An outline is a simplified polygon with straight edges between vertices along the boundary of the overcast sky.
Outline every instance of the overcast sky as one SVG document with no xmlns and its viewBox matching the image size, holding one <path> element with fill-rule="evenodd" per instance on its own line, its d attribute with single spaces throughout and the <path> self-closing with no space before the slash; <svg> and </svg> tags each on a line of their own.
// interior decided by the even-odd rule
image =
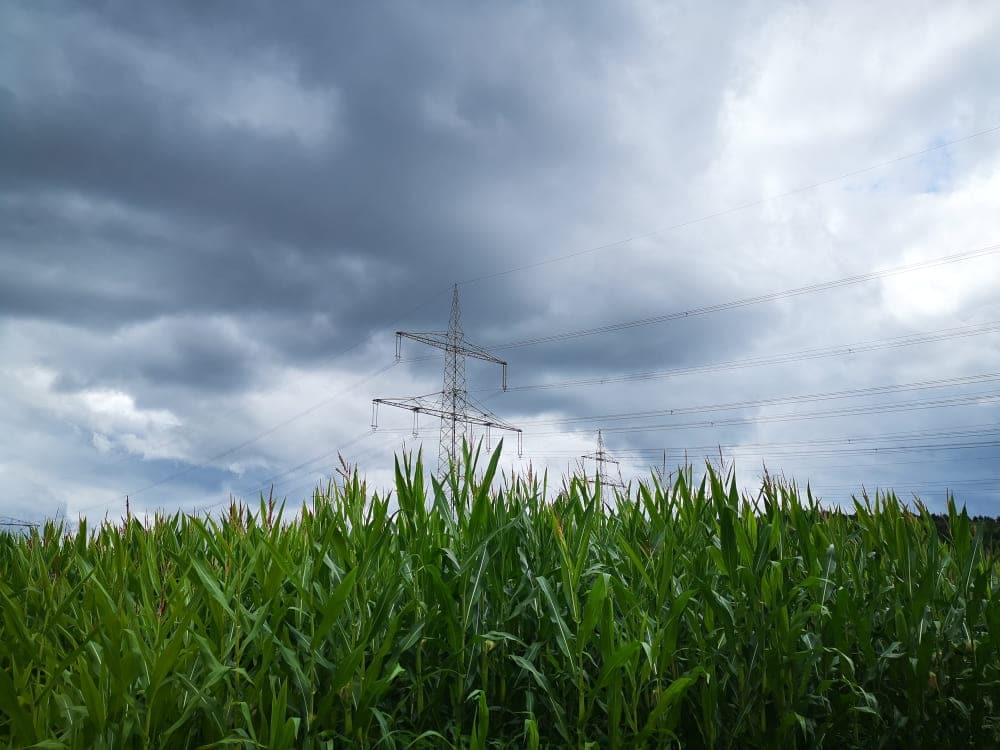
<svg viewBox="0 0 1000 750">
<path fill-rule="evenodd" d="M 425 417 L 414 440 L 410 413 L 383 408 L 371 433 L 371 398 L 432 393 L 441 389 L 441 353 L 408 341 L 396 365 L 393 331 L 446 328 L 452 284 L 459 283 L 466 337 L 487 348 L 555 335 L 555 340 L 495 350 L 510 364 L 510 391 L 498 394 L 497 368 L 469 360 L 469 390 L 499 416 L 524 428 L 522 460 L 507 440 L 504 467 L 548 467 L 556 477 L 595 447 L 599 427 L 626 480 L 663 466 L 723 454 L 748 488 L 759 482 L 764 463 L 836 503 L 861 490 L 888 486 L 940 510 L 948 487 L 975 512 L 1000 513 L 1000 350 L 1000 176 L 1000 3 L 763 3 L 246 3 L 18 2 L 0 1 L 0 501 L 0 517 L 121 516 L 127 493 L 135 511 L 197 509 L 270 483 L 296 502 L 333 469 L 338 448 L 378 487 L 388 485 L 393 451 L 421 444 L 435 469 L 438 425 Z M 662 316 L 910 265 L 914 270 L 591 335 L 560 334 Z"/>
</svg>

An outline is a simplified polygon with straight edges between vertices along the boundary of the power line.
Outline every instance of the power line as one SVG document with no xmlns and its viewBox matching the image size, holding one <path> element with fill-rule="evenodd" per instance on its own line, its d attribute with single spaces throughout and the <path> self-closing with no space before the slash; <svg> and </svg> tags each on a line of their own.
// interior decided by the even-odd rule
<svg viewBox="0 0 1000 750">
<path fill-rule="evenodd" d="M 331 403 L 348 392 L 392 368 L 399 361 L 393 361 L 333 395 L 314 404 L 288 419 L 276 424 L 248 440 L 200 462 L 192 464 L 170 475 L 128 494 L 129 498 L 141 493 L 175 480 L 206 464 L 212 463 L 257 442 L 267 436 Z M 368 342 L 374 340 L 375 331 L 335 353 L 320 360 L 324 364 L 340 358 Z M 442 289 L 426 298 L 421 302 L 395 318 L 389 325 L 394 326 L 413 313 L 427 306 L 449 289 Z M 236 407 L 212 421 L 218 421 L 239 412 L 244 407 Z M 174 437 L 152 448 L 154 449 L 175 443 L 180 437 Z M 97 504 L 77 510 L 81 513 L 101 507 L 107 504 Z M 116 463 L 120 463 L 129 457 L 125 456 Z"/>
<path fill-rule="evenodd" d="M 838 456 L 851 455 L 878 455 L 932 451 L 966 451 L 1000 447 L 1000 440 L 959 443 L 940 443 L 936 442 L 926 443 L 846 447 L 823 449 L 775 449 L 767 452 L 759 451 L 745 451 L 738 447 L 728 448 L 728 455 L 732 457 L 789 458 Z"/>
<path fill-rule="evenodd" d="M 826 291 L 877 279 L 982 257 L 1000 252 L 1000 242 L 972 250 L 886 269 L 769 293 L 653 316 L 515 341 L 497 345 L 491 348 L 501 350 L 518 348 L 619 331 L 644 326 L 709 314 L 817 292 Z"/>
<path fill-rule="evenodd" d="M 246 496 L 255 495 L 267 490 L 276 482 L 308 466 L 342 453 L 347 448 L 365 439 L 373 434 L 371 430 L 365 430 L 364 432 L 350 439 L 333 450 L 325 452 L 268 478 L 260 481 L 253 487 L 237 493 L 238 496 Z"/>
<path fill-rule="evenodd" d="M 645 455 L 658 457 L 664 450 L 675 455 L 682 453 L 686 456 L 718 457 L 720 450 L 728 459 L 754 459 L 766 462 L 772 462 L 780 459 L 823 458 L 838 458 L 848 456 L 869 457 L 884 457 L 910 453 L 945 452 L 951 454 L 961 452 L 969 452 L 1000 447 L 1000 439 L 969 442 L 940 442 L 809 449 L 805 448 L 795 449 L 748 450 L 741 446 L 703 446 L 681 449 L 662 448 L 656 453 L 650 453 Z M 962 461 L 995 460 L 994 456 L 979 457 L 967 457 Z M 891 462 L 885 461 L 874 467 L 864 467 L 880 469 Z M 626 455 L 628 451 L 619 451 L 619 455 Z M 919 463 L 929 463 L 925 459 Z"/>
<path fill-rule="evenodd" d="M 963 489 L 967 492 L 977 489 L 984 492 L 994 492 L 1000 489 L 1000 477 L 988 477 L 980 479 L 961 479 L 949 481 L 935 480 L 923 480 L 890 486 L 880 487 L 876 485 L 869 491 L 861 483 L 853 485 L 828 485 L 818 484 L 810 487 L 813 496 L 826 495 L 839 495 L 850 493 L 856 496 L 863 490 L 872 494 L 876 491 L 881 492 L 891 492 L 898 496 L 905 494 L 919 495 L 934 492 L 950 491 L 954 488 Z"/>
<path fill-rule="evenodd" d="M 951 426 L 936 429 L 926 429 L 864 435 L 851 435 L 822 438 L 812 438 L 803 440 L 739 443 L 713 442 L 712 444 L 696 446 L 672 447 L 660 445 L 647 447 L 628 447 L 616 449 L 617 454 L 658 454 L 665 450 L 675 453 L 684 451 L 697 452 L 724 450 L 744 450 L 751 449 L 763 451 L 770 449 L 801 446 L 823 446 L 854 445 L 859 443 L 885 441 L 955 437 L 980 437 L 1000 434 L 1000 426 L 992 424 Z M 576 451 L 568 449 L 561 451 L 551 451 L 547 454 L 575 455 Z"/>
<path fill-rule="evenodd" d="M 1000 331 L 1000 321 L 992 321 L 982 324 L 950 328 L 919 334 L 912 334 L 884 339 L 864 341 L 850 344 L 809 349 L 796 352 L 673 369 L 632 373 L 531 384 L 509 386 L 508 391 L 545 390 L 667 378 L 690 374 L 712 372 L 747 367 L 779 364 L 882 350 L 989 333 Z"/>
<path fill-rule="evenodd" d="M 317 361 L 316 365 L 325 365 L 342 357 L 367 343 L 373 342 L 383 329 L 377 329 L 340 350 Z M 451 288 L 439 290 L 384 325 L 382 328 L 393 328 L 413 313 L 426 307 Z M 230 417 L 246 408 L 246 404 L 241 404 L 213 417 L 211 417 L 199 426 L 203 429 Z M 176 435 L 166 440 L 148 447 L 145 452 L 147 454 L 175 444 L 181 439 L 183 435 Z M 272 395 L 276 392 L 281 392 L 282 388 L 271 389 L 268 394 L 256 393 L 250 395 L 251 400 L 258 400 L 267 395 Z M 109 465 L 113 467 L 129 460 L 135 456 L 127 453 Z"/>
<path fill-rule="evenodd" d="M 192 465 L 130 493 L 129 496 L 135 496 L 150 489 L 160 486 L 184 475 L 205 464 L 213 463 L 255 443 L 302 418 L 337 400 L 347 392 L 375 378 L 393 367 L 395 363 L 393 362 L 375 371 L 335 394 L 318 402 L 288 418 L 258 433 L 249 439 L 227 449 L 197 464 Z"/>
<path fill-rule="evenodd" d="M 974 138 L 1000 130 L 999 126 L 969 134 L 951 141 L 938 144 L 924 150 L 907 154 L 867 167 L 781 193 L 732 207 L 678 224 L 662 228 L 642 235 L 638 235 L 615 242 L 522 266 L 466 280 L 462 284 L 470 284 L 490 278 L 544 265 L 627 243 L 641 238 L 659 234 L 778 199 L 890 165 L 894 163 L 922 155 Z M 177 479 L 206 464 L 210 464 L 253 444 L 276 431 L 326 405 L 345 393 L 387 370 L 393 365 L 389 365 L 356 383 L 332 397 L 324 400 L 258 434 L 250 439 L 228 449 L 197 464 L 193 464 L 164 478 L 143 487 L 129 494 L 134 496 Z M 858 283 L 866 276 L 874 278 L 920 267 L 929 267 L 946 262 L 954 262 L 995 252 L 1000 248 L 1000 244 L 990 247 L 924 263 L 840 280 L 836 282 L 825 282 L 831 286 L 823 288 L 835 288 L 835 284 Z M 591 335 L 589 331 L 572 331 L 565 334 L 557 334 L 553 337 L 544 337 L 538 341 L 514 342 L 503 347 L 524 346 L 551 340 L 557 340 L 562 337 L 570 338 L 583 335 Z M 592 330 L 596 333 L 629 327 L 657 322 L 654 318 L 637 321 L 629 321 Z M 346 354 L 373 339 L 374 334 L 370 334 L 344 349 L 320 361 L 330 361 Z M 711 308 L 728 309 L 724 306 L 710 306 L 703 309 L 655 317 L 667 319 L 671 316 L 686 317 L 692 314 L 702 314 L 715 311 Z M 773 296 L 761 294 L 760 298 L 748 298 L 744 300 L 738 300 L 722 305 L 735 306 L 742 304 L 755 304 Z M 803 294 L 814 289 L 804 287 L 799 289 L 776 293 L 774 299 L 795 294 Z M 400 318 L 426 306 L 447 290 L 442 290 L 404 314 Z M 539 386 L 522 386 L 513 390 L 526 390 L 534 388 L 562 387 L 558 384 L 543 384 Z M 670 375 L 650 373 L 640 374 L 634 379 L 644 379 L 648 377 L 665 377 Z M 913 341 L 895 344 L 886 344 L 886 346 L 901 346 L 924 341 Z M 94 505 L 80 510 L 80 513 L 101 506 Z M 834 356 L 834 354 L 816 354 L 807 357 L 822 356 Z M 601 378 L 599 382 L 617 382 Z M 177 441 L 175 437 L 165 445 Z M 234 409 L 226 415 L 234 413 L 239 409 Z M 976 335 L 974 333 L 954 335 Z M 695 368 L 689 371 L 703 371 Z M 811 285 L 817 287 L 825 285 Z M 727 369 L 724 365 L 720 369 Z"/>
<path fill-rule="evenodd" d="M 691 406 L 681 406 L 647 411 L 614 413 L 547 419 L 532 419 L 522 420 L 522 424 L 530 426 L 573 424 L 579 422 L 607 422 L 706 412 L 731 410 L 797 403 L 804 403 L 845 398 L 856 398 L 893 393 L 952 387 L 1000 381 L 1000 373 L 986 373 L 977 375 L 951 377 L 900 384 L 875 386 L 846 390 L 808 394 L 800 394 L 769 398 Z"/>
<path fill-rule="evenodd" d="M 686 446 L 683 450 L 695 452 L 722 450 L 752 450 L 761 451 L 803 446 L 831 446 L 846 445 L 851 446 L 861 443 L 869 443 L 893 440 L 928 440 L 932 438 L 981 437 L 992 435 L 1000 435 L 1000 426 L 984 425 L 980 427 L 951 427 L 938 430 L 916 430 L 868 435 L 852 435 L 835 437 L 760 443 L 714 443 L 710 445 Z M 682 449 L 657 446 L 646 448 L 637 447 L 619 449 L 618 454 L 630 454 L 659 453 L 664 450 L 675 452 Z"/>
<path fill-rule="evenodd" d="M 979 437 L 1000 433 L 1000 427 L 986 426 L 966 428 L 949 428 L 942 430 L 923 430 L 868 436 L 855 436 L 799 441 L 777 441 L 765 443 L 742 443 L 736 444 L 717 441 L 707 445 L 676 447 L 665 446 L 625 448 L 616 449 L 619 454 L 660 454 L 664 449 L 673 452 L 714 452 L 719 449 L 730 450 L 751 448 L 762 449 L 780 449 L 785 446 L 850 444 L 892 439 L 926 439 L 938 437 Z M 633 432 L 664 431 L 745 424 L 752 425 L 760 422 L 777 421 L 792 421 L 787 414 L 773 419 L 764 417 L 663 425 L 640 425 L 635 428 L 619 428 L 602 431 L 626 434 Z M 912 402 L 899 405 L 879 405 L 869 410 L 877 412 L 902 412 L 942 406 L 964 405 L 982 400 L 980 395 L 968 397 L 968 401 L 957 404 L 953 402 L 943 403 L 935 402 L 928 406 L 926 402 Z M 570 449 L 550 449 L 543 453 L 531 452 L 532 458 L 576 456 L 577 451 Z M 588 430 L 533 432 L 528 434 L 538 437 L 591 434 Z M 805 413 L 801 419 L 809 419 L 819 416 L 851 416 L 838 412 Z M 397 429 L 383 432 L 403 432 L 409 430 Z M 417 433 L 421 438 L 426 433 Z"/>
<path fill-rule="evenodd" d="M 875 453 L 870 456 L 879 460 L 877 465 L 859 464 L 858 460 L 867 457 L 862 454 L 854 457 L 855 461 L 851 464 L 809 463 L 803 464 L 798 461 L 789 469 L 800 475 L 842 470 L 861 471 L 884 470 L 888 467 L 909 466 L 916 464 L 923 466 L 936 463 L 945 464 L 955 464 L 956 456 L 934 457 L 923 456 L 917 459 L 901 460 Z M 660 448 L 648 454 L 644 462 L 637 458 L 631 462 L 633 466 L 660 467 L 664 450 L 672 457 L 666 463 L 677 463 L 678 456 L 683 455 L 688 464 L 699 458 L 711 459 L 719 457 L 718 446 L 698 450 L 687 449 L 671 454 L 671 449 Z M 738 454 L 724 454 L 726 458 L 737 462 L 753 460 L 753 464 L 762 463 L 771 471 L 777 466 L 779 471 L 786 471 L 779 459 L 794 459 L 798 456 L 774 456 L 762 453 L 742 453 Z M 994 456 L 961 456 L 962 466 L 988 462 L 992 467 L 996 461 Z M 535 460 L 544 460 L 563 461 L 574 456 L 571 452 L 565 452 L 559 455 L 547 454 L 534 454 L 530 457 Z M 841 455 L 832 452 L 826 455 L 804 457 L 811 459 L 837 458 Z M 743 468 L 744 473 L 750 470 Z M 619 453 L 625 455 L 627 451 Z"/>
<path fill-rule="evenodd" d="M 1000 427 L 984 425 L 967 427 L 957 426 L 935 431 L 929 430 L 891 433 L 880 435 L 858 436 L 779 443 L 748 443 L 735 446 L 725 444 L 684 447 L 623 448 L 616 451 L 617 455 L 639 458 L 644 454 L 658 456 L 665 450 L 672 454 L 699 455 L 713 456 L 721 448 L 732 459 L 759 458 L 763 459 L 836 457 L 847 455 L 886 457 L 906 453 L 930 451 L 962 451 L 996 447 L 1000 441 L 988 441 L 957 443 L 941 443 L 908 445 L 896 444 L 874 447 L 835 448 L 833 444 L 842 443 L 849 445 L 880 440 L 943 437 L 978 437 L 1000 433 Z M 281 488 L 280 494 L 287 497 L 303 489 L 316 486 L 318 482 L 332 479 L 333 475 L 324 473 L 321 479 L 313 477 L 304 482 Z M 877 468 L 916 463 L 951 462 L 939 457 L 912 461 L 880 460 Z M 575 451 L 565 450 L 531 454 L 533 459 L 563 459 L 577 455 Z M 830 446 L 827 450 L 781 450 L 781 448 L 807 445 Z M 366 455 L 389 446 L 385 444 L 367 447 L 362 453 Z M 969 457 L 962 460 L 969 462 L 995 460 L 990 456 L 981 458 Z M 229 502 L 228 498 L 200 509 L 205 510 Z M 842 468 L 866 468 L 855 463 Z M 838 467 L 826 465 L 823 471 Z M 285 474 L 293 473 L 299 467 L 294 467 Z M 262 491 L 269 490 L 264 485 Z"/>
<path fill-rule="evenodd" d="M 304 482 L 298 482 L 288 487 L 280 487 L 279 494 L 286 498 L 307 488 L 315 488 L 319 486 L 321 482 L 328 482 L 333 480 L 334 476 L 332 473 L 321 473 L 320 477 L 313 476 Z M 370 455 L 375 451 L 388 447 L 389 443 L 387 442 L 383 444 L 371 446 L 354 456 L 355 466 L 362 457 Z M 207 510 L 230 501 L 227 497 L 226 499 L 203 507 L 202 510 Z M 378 435 L 367 430 L 366 435 Z M 261 491 L 271 489 L 268 487 L 262 487 Z M 301 478 L 301 473 L 298 478 Z"/>
<path fill-rule="evenodd" d="M 556 263 L 628 244 L 640 240 L 656 236 L 775 201 L 886 167 L 904 161 L 926 155 L 966 141 L 1000 131 L 1000 124 L 976 132 L 917 151 L 905 154 L 865 167 L 779 193 L 736 205 L 657 229 L 596 246 L 485 274 L 467 279 L 459 283 L 466 285 L 500 277 Z"/>
<path fill-rule="evenodd" d="M 670 430 L 712 428 L 723 426 L 750 425 L 762 423 L 799 421 L 804 420 L 879 413 L 892 413 L 937 408 L 1000 402 L 1000 391 L 951 397 L 885 404 L 864 405 L 801 413 L 770 415 L 760 415 L 752 418 L 738 417 L 682 423 L 672 423 L 604 428 L 605 433 L 631 433 Z M 549 432 L 534 432 L 526 433 L 535 436 L 548 436 L 572 434 L 587 434 L 590 430 L 566 430 Z"/>
<path fill-rule="evenodd" d="M 645 462 L 647 466 L 660 465 L 660 455 L 683 455 L 685 466 L 701 457 L 711 460 L 723 453 L 728 460 L 762 462 L 773 470 L 775 465 L 781 466 L 781 460 L 808 458 L 815 459 L 855 456 L 859 458 L 878 457 L 877 465 L 859 464 L 857 460 L 849 464 L 803 465 L 797 461 L 792 468 L 796 475 L 822 474 L 837 470 L 849 470 L 855 473 L 874 471 L 884 473 L 887 467 L 917 464 L 947 463 L 954 464 L 955 457 L 941 457 L 940 452 L 958 453 L 999 447 L 1000 441 L 985 441 L 978 443 L 944 443 L 905 445 L 893 445 L 864 448 L 836 449 L 809 451 L 777 451 L 747 450 L 750 444 L 738 446 L 715 445 L 680 448 L 621 449 L 616 452 L 631 464 L 642 463 L 643 454 L 647 457 Z M 991 450 L 991 456 L 962 456 L 962 466 L 988 462 L 991 467 L 996 463 L 995 450 Z M 573 454 L 570 450 L 531 456 L 537 460 L 563 460 Z M 913 460 L 900 460 L 893 457 L 908 454 L 932 453 Z"/>
<path fill-rule="evenodd" d="M 875 466 L 854 463 L 848 466 L 839 467 L 825 464 L 817 470 L 827 471 L 836 468 L 859 470 L 883 470 L 887 467 L 908 464 L 954 463 L 955 458 L 941 456 L 945 453 L 952 455 L 963 454 L 961 460 L 965 464 L 989 462 L 992 467 L 996 462 L 996 450 L 1000 445 L 1000 440 L 980 440 L 982 441 L 918 443 L 818 448 L 796 448 L 749 449 L 753 444 L 734 446 L 721 444 L 687 447 L 660 447 L 635 451 L 627 448 L 616 450 L 616 454 L 632 465 L 643 464 L 650 466 L 660 463 L 660 456 L 665 453 L 677 457 L 683 455 L 685 463 L 702 458 L 712 459 L 719 456 L 720 450 L 728 459 L 761 461 L 771 465 L 781 461 L 808 459 L 841 458 L 853 456 L 858 459 L 877 458 L 879 463 Z M 579 455 L 571 450 L 557 450 L 529 454 L 528 461 L 559 461 L 575 458 Z M 908 454 L 931 454 L 918 460 L 906 461 L 894 457 Z M 989 450 L 989 455 L 979 456 L 969 454 Z M 796 471 L 803 472 L 807 468 L 795 463 Z"/>
<path fill-rule="evenodd" d="M 325 365 L 338 359 L 367 343 L 374 341 L 377 331 L 373 332 L 338 351 L 319 360 L 316 364 Z M 423 301 L 400 314 L 386 325 L 391 327 L 402 321 L 406 317 L 426 307 L 449 289 L 441 289 L 427 297 Z M 246 404 L 241 404 L 211 418 L 201 424 L 202 429 L 228 418 L 246 409 Z M 181 439 L 184 435 L 175 435 L 168 439 L 150 446 L 143 452 L 147 454 L 175 444 Z M 133 454 L 127 453 L 111 463 L 110 466 L 117 466 L 133 458 Z M 256 393 L 249 396 L 253 400 L 263 398 L 264 394 Z M 92 506 L 82 510 L 89 510 L 100 506 Z"/>
<path fill-rule="evenodd" d="M 238 493 L 232 494 L 215 502 L 195 507 L 195 512 L 202 513 L 230 502 L 235 498 L 240 498 L 255 495 L 259 495 L 266 491 L 270 492 L 274 487 L 273 482 L 277 481 L 299 473 L 304 467 L 329 457 L 334 454 L 339 454 L 348 447 L 373 434 L 369 429 L 363 433 L 341 444 L 336 450 L 322 454 L 263 481 L 256 487 Z M 290 489 L 282 489 L 280 494 L 286 497 L 294 492 L 295 488 Z M 317 484 L 317 480 L 313 478 L 300 487 Z M 322 476 L 326 479 L 332 479 L 332 474 L 323 473 Z"/>
<path fill-rule="evenodd" d="M 393 361 L 361 378 L 335 394 L 316 403 L 280 422 L 271 426 L 240 443 L 197 463 L 191 463 L 184 468 L 131 492 L 127 493 L 127 497 L 134 497 L 149 490 L 171 482 L 207 464 L 211 464 L 255 443 L 285 427 L 337 400 L 347 393 L 384 373 L 397 364 Z M 78 514 L 107 505 L 107 503 L 101 503 L 79 509 Z"/>
<path fill-rule="evenodd" d="M 29 521 L 18 518 L 7 516 L 0 517 L 0 527 L 23 528 L 36 528 L 40 525 L 36 522 Z"/>
</svg>

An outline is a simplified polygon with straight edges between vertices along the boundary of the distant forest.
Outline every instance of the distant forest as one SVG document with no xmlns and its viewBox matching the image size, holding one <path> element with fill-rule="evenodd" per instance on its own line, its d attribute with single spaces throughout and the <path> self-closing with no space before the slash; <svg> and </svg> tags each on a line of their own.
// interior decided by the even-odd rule
<svg viewBox="0 0 1000 750">
<path fill-rule="evenodd" d="M 973 536 L 982 531 L 984 549 L 991 551 L 1000 549 L 1000 518 L 978 515 L 970 518 Z M 931 514 L 940 538 L 950 542 L 951 538 L 948 521 L 948 516 L 943 514 Z"/>
</svg>

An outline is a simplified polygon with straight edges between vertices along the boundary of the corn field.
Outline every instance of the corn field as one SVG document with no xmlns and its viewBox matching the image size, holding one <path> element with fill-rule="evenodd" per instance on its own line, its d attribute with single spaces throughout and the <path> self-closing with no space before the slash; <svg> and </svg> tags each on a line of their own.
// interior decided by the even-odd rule
<svg viewBox="0 0 1000 750">
<path fill-rule="evenodd" d="M 699 482 L 689 467 L 666 486 L 655 478 L 613 498 L 580 478 L 569 478 L 549 502 L 544 477 L 497 477 L 499 450 L 486 459 L 468 451 L 444 485 L 426 477 L 419 457 L 398 460 L 393 494 L 370 493 L 358 476 L 317 491 L 301 513 L 286 514 L 264 502 L 253 512 L 235 504 L 218 519 L 176 515 L 141 523 L 134 518 L 70 532 L 51 524 L 26 535 L 0 534 L 0 745 L 20 748 L 259 747 L 344 748 L 983 747 L 1000 747 L 1000 595 L 997 559 L 953 502 L 948 507 L 948 539 L 942 541 L 925 509 L 909 510 L 892 495 L 863 498 L 842 512 L 824 508 L 792 486 L 766 479 L 758 492 L 740 494 L 735 479 L 708 468 Z"/>
</svg>

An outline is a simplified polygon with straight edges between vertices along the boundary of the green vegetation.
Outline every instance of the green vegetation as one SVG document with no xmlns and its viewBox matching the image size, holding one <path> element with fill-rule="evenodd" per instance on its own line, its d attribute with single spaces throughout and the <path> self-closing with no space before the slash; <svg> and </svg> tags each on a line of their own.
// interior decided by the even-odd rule
<svg viewBox="0 0 1000 750">
<path fill-rule="evenodd" d="M 219 521 L 177 515 L 144 526 L 135 519 L 69 535 L 52 525 L 26 536 L 0 535 L 0 744 L 16 747 L 721 747 L 997 747 L 1000 743 L 1000 581 L 998 565 L 965 513 L 949 507 L 946 542 L 927 512 L 910 513 L 892 495 L 858 503 L 849 516 L 823 509 L 791 487 L 767 481 L 758 494 L 739 496 L 735 482 L 710 470 L 699 484 L 689 470 L 667 488 L 653 481 L 614 502 L 574 478 L 551 504 L 538 481 L 529 477 L 493 483 L 499 451 L 476 479 L 474 455 L 444 485 L 426 485 L 422 466 L 403 460 L 392 499 L 368 493 L 358 478 L 319 493 L 294 521 L 264 503 L 256 514 L 235 506 Z"/>
</svg>

